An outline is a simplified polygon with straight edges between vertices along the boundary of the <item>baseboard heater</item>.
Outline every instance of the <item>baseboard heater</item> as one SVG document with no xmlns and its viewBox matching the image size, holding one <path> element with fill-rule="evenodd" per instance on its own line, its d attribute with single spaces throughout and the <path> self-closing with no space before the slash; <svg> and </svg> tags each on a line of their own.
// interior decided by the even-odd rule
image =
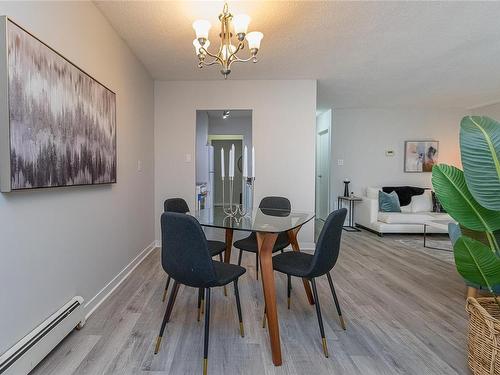
<svg viewBox="0 0 500 375">
<path fill-rule="evenodd" d="M 57 311 L 8 350 L 0 357 L 0 374 L 5 375 L 13 375 L 28 374 L 54 347 L 84 319 L 83 298 L 78 295 L 69 301 Z"/>
</svg>

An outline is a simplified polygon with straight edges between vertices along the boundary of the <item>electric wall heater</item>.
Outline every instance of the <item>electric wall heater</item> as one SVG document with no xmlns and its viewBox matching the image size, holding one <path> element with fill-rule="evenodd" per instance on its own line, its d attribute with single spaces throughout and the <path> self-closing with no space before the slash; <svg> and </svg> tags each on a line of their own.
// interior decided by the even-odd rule
<svg viewBox="0 0 500 375">
<path fill-rule="evenodd" d="M 84 319 L 83 297 L 75 296 L 63 306 L 3 354 L 0 358 L 0 374 L 7 375 L 13 375 L 28 374 L 54 347 Z"/>
</svg>

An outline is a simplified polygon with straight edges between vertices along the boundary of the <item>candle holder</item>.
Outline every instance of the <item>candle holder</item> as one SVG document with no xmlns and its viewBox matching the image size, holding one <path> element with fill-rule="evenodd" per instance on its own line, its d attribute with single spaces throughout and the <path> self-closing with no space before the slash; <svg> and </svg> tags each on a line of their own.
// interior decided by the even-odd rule
<svg viewBox="0 0 500 375">
<path fill-rule="evenodd" d="M 235 217 L 239 216 L 241 217 L 246 216 L 249 212 L 249 207 L 252 205 L 246 203 L 247 199 L 247 194 L 249 193 L 251 198 L 253 197 L 253 193 L 255 177 L 243 177 L 241 181 L 245 184 L 242 194 L 242 198 L 243 204 L 236 204 L 233 202 L 234 188 L 234 177 L 228 177 L 229 183 L 229 201 L 230 202 L 226 203 L 225 190 L 225 177 L 222 177 L 222 189 L 223 211 L 227 217 Z"/>
</svg>

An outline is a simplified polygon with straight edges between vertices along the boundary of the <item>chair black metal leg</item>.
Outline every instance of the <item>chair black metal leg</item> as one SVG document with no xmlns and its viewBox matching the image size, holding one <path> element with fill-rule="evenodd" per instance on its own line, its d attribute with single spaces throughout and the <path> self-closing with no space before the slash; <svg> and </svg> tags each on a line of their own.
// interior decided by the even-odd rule
<svg viewBox="0 0 500 375">
<path fill-rule="evenodd" d="M 199 288 L 198 293 L 198 306 L 197 304 L 198 310 L 198 314 L 197 319 L 198 323 L 200 321 L 201 313 L 201 309 L 203 294 L 203 288 Z"/>
<path fill-rule="evenodd" d="M 328 358 L 329 354 L 328 353 L 327 345 L 325 336 L 323 323 L 322 319 L 320 306 L 315 280 L 311 278 L 311 281 L 313 292 L 316 309 L 317 316 L 321 335 L 322 339 L 323 348 L 325 356 Z"/>
<path fill-rule="evenodd" d="M 205 315 L 205 322 L 204 345 L 204 349 L 203 370 L 203 374 L 205 375 L 207 374 L 208 364 L 208 355 L 209 335 L 210 313 L 210 288 L 206 288 Z"/>
<path fill-rule="evenodd" d="M 256 280 L 258 280 L 259 272 L 259 255 L 257 251 L 256 256 Z"/>
<path fill-rule="evenodd" d="M 330 273 L 327 273 L 327 276 L 330 287 L 336 307 L 340 322 L 341 326 L 344 329 L 342 330 L 346 330 L 345 322 L 344 321 L 341 310 L 340 306 L 335 290 L 332 279 Z"/>
<path fill-rule="evenodd" d="M 222 253 L 219 253 L 219 261 L 222 262 L 223 262 L 223 258 Z"/>
<path fill-rule="evenodd" d="M 287 275 L 287 305 L 288 309 L 290 309 L 291 295 L 291 275 Z"/>
<path fill-rule="evenodd" d="M 166 284 L 163 295 L 162 302 L 164 302 L 166 298 L 167 293 L 171 278 L 172 277 L 168 276 Z"/>
<path fill-rule="evenodd" d="M 174 296 L 176 293 L 176 288 L 178 284 L 177 282 L 174 282 L 173 288 L 171 290 L 169 300 L 167 306 L 162 323 L 159 335 L 157 338 L 154 354 L 157 354 L 160 348 L 160 346 L 163 334 L 169 317 L 169 313 L 171 310 L 175 298 Z"/>
<path fill-rule="evenodd" d="M 239 292 L 237 280 L 235 280 L 234 283 L 234 289 L 236 302 L 238 315 L 240 332 L 241 337 L 244 337 L 244 330 L 242 316 L 242 312 L 241 308 Z"/>
<path fill-rule="evenodd" d="M 239 252 L 238 261 L 238 265 L 241 266 L 242 256 L 243 251 L 240 249 Z"/>
<path fill-rule="evenodd" d="M 167 306 L 167 322 L 171 321 L 170 320 L 171 315 L 176 299 L 180 285 L 179 283 L 175 282 L 174 283 L 172 290 L 173 294 L 173 298 L 169 309 Z"/>
<path fill-rule="evenodd" d="M 267 321 L 266 317 L 267 319 L 266 314 L 266 307 L 264 310 L 262 325 L 262 328 L 266 328 L 266 319 Z"/>
</svg>

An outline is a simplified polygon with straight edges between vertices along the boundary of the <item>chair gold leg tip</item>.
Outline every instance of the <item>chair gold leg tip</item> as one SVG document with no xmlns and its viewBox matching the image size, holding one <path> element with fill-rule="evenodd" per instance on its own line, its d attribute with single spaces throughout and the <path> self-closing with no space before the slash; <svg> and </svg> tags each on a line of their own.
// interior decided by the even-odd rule
<svg viewBox="0 0 500 375">
<path fill-rule="evenodd" d="M 209 359 L 205 358 L 203 360 L 203 375 L 207 375 L 208 365 L 208 360 Z"/>
<path fill-rule="evenodd" d="M 290 309 L 291 301 L 289 297 L 287 301 L 287 306 L 290 311 Z"/>
<path fill-rule="evenodd" d="M 340 321 L 341 325 L 341 327 L 344 329 L 342 330 L 346 330 L 346 327 L 345 322 L 342 316 L 339 316 Z"/>
<path fill-rule="evenodd" d="M 244 337 L 244 329 L 243 324 L 241 321 L 239 325 L 240 329 L 240 333 L 241 337 Z"/>
<path fill-rule="evenodd" d="M 328 350 L 327 347 L 326 338 L 322 338 L 322 340 L 323 350 L 326 358 L 330 357 L 329 356 Z"/>
<path fill-rule="evenodd" d="M 159 352 L 160 346 L 162 339 L 162 338 L 160 335 L 157 339 L 156 343 L 155 348 L 154 354 L 157 354 Z"/>
</svg>

